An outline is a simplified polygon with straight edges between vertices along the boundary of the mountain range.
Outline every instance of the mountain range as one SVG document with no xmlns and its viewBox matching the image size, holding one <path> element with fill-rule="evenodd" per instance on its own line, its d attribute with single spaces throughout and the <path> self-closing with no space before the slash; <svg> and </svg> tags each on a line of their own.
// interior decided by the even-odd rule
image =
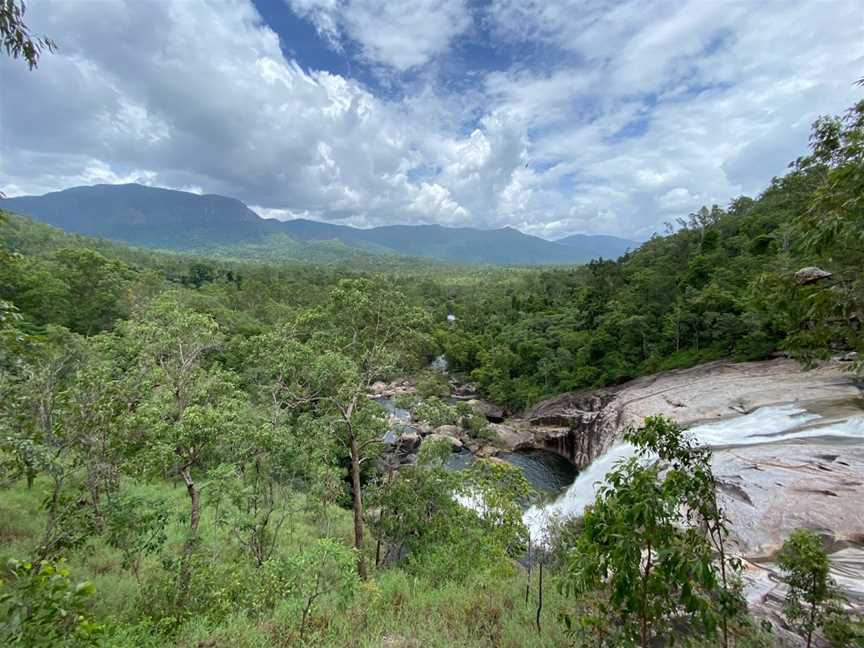
<svg viewBox="0 0 864 648">
<path fill-rule="evenodd" d="M 612 236 L 574 235 L 554 242 L 528 235 L 508 227 L 491 230 L 433 225 L 394 225 L 364 229 L 303 219 L 283 221 L 262 218 L 239 200 L 219 195 L 205 195 L 133 184 L 76 187 L 43 195 L 8 198 L 0 201 L 0 208 L 76 233 L 120 241 L 145 247 L 249 258 L 313 260 L 323 254 L 329 259 L 362 255 L 397 255 L 428 258 L 447 262 L 507 265 L 531 265 L 584 263 L 594 258 L 616 258 L 640 245 L 636 242 Z"/>
</svg>

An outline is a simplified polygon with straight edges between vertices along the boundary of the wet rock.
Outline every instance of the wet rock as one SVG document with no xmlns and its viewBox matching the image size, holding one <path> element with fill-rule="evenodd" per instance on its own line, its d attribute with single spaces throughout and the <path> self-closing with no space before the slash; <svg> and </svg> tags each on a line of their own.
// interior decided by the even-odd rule
<svg viewBox="0 0 864 648">
<path fill-rule="evenodd" d="M 401 435 L 398 440 L 398 448 L 403 452 L 412 450 L 416 448 L 420 445 L 421 439 L 420 435 L 415 432 L 406 432 Z"/>
<path fill-rule="evenodd" d="M 492 458 L 496 456 L 499 451 L 499 449 L 493 446 L 483 445 L 479 445 L 472 449 L 472 453 L 478 458 Z"/>
<path fill-rule="evenodd" d="M 839 447 L 828 442 L 813 439 L 806 442 L 761 445 L 715 450 L 712 463 L 720 488 L 718 495 L 730 521 L 731 542 L 745 557 L 756 558 L 773 556 L 793 531 L 800 528 L 810 529 L 836 542 L 856 542 L 864 529 L 864 445 L 844 445 L 842 460 L 834 451 Z M 837 458 L 830 462 L 824 457 L 833 455 Z M 864 570 L 860 575 L 864 583 Z"/>
<path fill-rule="evenodd" d="M 510 464 L 504 460 L 498 457 L 493 456 L 487 457 L 482 459 L 482 460 L 492 464 L 510 466 Z"/>
<path fill-rule="evenodd" d="M 555 452 L 567 458 L 578 467 L 585 467 L 609 448 L 629 426 L 640 426 L 647 416 L 662 414 L 684 426 L 732 417 L 764 406 L 793 402 L 804 406 L 809 402 L 859 398 L 859 391 L 847 369 L 838 362 L 827 363 L 805 372 L 795 360 L 779 358 L 767 361 L 738 363 L 719 361 L 684 369 L 646 376 L 612 388 L 565 393 L 542 402 L 525 412 L 524 416 L 532 426 L 536 446 Z"/>
<path fill-rule="evenodd" d="M 799 285 L 803 285 L 812 284 L 831 277 L 832 273 L 826 271 L 814 266 L 810 266 L 801 269 L 794 274 L 795 281 Z"/>
</svg>

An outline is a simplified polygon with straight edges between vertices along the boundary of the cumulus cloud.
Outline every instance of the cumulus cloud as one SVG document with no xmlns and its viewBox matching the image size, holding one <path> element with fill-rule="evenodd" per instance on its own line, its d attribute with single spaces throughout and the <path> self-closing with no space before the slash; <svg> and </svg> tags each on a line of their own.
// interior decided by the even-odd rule
<svg viewBox="0 0 864 648">
<path fill-rule="evenodd" d="M 469 28 L 472 19 L 464 0 L 415 0 L 411 2 L 393 2 L 389 0 L 286 0 L 296 14 L 311 20 L 319 32 L 338 50 L 342 51 L 342 40 L 348 38 L 358 43 L 367 59 L 404 71 L 425 64 L 437 55 L 446 51 L 452 39 Z"/>
<path fill-rule="evenodd" d="M 758 3 L 578 2 L 493 0 L 481 16 L 458 0 L 402 4 L 375 0 L 289 0 L 292 11 L 310 21 L 331 46 L 379 66 L 413 78 L 387 97 L 356 80 L 298 62 L 284 53 L 286 34 L 275 34 L 248 0 L 165 0 L 159 3 L 46 0 L 28 8 L 32 29 L 52 36 L 62 48 L 31 73 L 20 62 L 0 58 L 0 188 L 8 195 L 45 192 L 79 184 L 129 181 L 236 196 L 269 218 L 311 217 L 359 225 L 424 222 L 487 227 L 513 226 L 551 239 L 580 231 L 643 237 L 704 204 L 724 204 L 737 195 L 757 192 L 805 149 L 809 125 L 819 113 L 842 111 L 861 94 L 852 84 L 864 63 L 861 8 L 855 0 L 833 0 L 829 6 L 804 0 Z M 446 75 L 471 66 L 444 65 L 459 57 L 463 40 L 495 62 L 454 81 Z"/>
</svg>

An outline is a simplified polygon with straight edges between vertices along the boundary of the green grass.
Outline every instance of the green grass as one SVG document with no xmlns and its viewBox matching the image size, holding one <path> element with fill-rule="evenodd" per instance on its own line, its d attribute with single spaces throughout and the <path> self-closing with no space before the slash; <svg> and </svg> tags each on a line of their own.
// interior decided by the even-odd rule
<svg viewBox="0 0 864 648">
<path fill-rule="evenodd" d="M 378 570 L 346 600 L 336 595 L 323 597 L 310 616 L 306 636 L 300 642 L 298 604 L 287 599 L 266 615 L 255 617 L 242 604 L 247 589 L 254 588 L 258 574 L 214 524 L 213 507 L 206 507 L 201 526 L 202 538 L 200 549 L 205 572 L 199 576 L 199 591 L 210 598 L 208 604 L 178 623 L 160 616 L 160 596 L 173 591 L 173 574 L 162 567 L 161 559 L 176 555 L 183 538 L 187 502 L 184 489 L 169 483 L 128 485 L 135 494 L 159 497 L 173 512 L 164 554 L 143 559 L 140 571 L 141 583 L 122 564 L 121 554 L 98 537 L 66 556 L 74 580 L 92 580 L 97 590 L 91 601 L 92 612 L 107 628 L 104 645 L 113 647 L 159 648 L 178 645 L 190 648 L 255 648 L 268 646 L 340 646 L 361 648 L 570 646 L 556 617 L 564 604 L 549 578 L 545 587 L 541 635 L 535 628 L 537 574 L 534 570 L 530 602 L 525 602 L 526 573 L 516 563 L 503 565 L 495 572 L 484 571 L 438 586 L 396 567 Z M 30 492 L 22 486 L 5 490 L 0 502 L 0 560 L 30 557 L 44 529 L 45 515 L 39 506 L 49 489 L 47 481 L 38 480 Z M 306 548 L 324 533 L 321 515 L 307 511 L 304 497 L 298 493 L 289 502 L 292 514 L 281 535 L 279 553 Z M 352 537 L 351 512 L 335 507 L 328 510 L 329 535 L 348 546 Z M 374 539 L 369 539 L 370 558 L 374 550 Z"/>
</svg>

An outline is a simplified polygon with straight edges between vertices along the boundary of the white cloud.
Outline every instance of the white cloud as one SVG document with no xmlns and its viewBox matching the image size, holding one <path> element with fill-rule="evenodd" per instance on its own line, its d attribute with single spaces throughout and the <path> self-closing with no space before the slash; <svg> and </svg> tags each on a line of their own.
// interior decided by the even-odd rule
<svg viewBox="0 0 864 648">
<path fill-rule="evenodd" d="M 31 73 L 21 62 L 0 58 L 0 189 L 9 195 L 44 192 L 78 184 L 131 181 L 236 196 L 270 218 L 311 217 L 365 226 L 398 222 L 435 222 L 486 227 L 512 226 L 551 238 L 581 231 L 643 237 L 706 203 L 724 204 L 739 193 L 757 193 L 806 147 L 808 126 L 819 113 L 844 111 L 861 93 L 852 84 L 864 66 L 864 16 L 856 0 L 683 3 L 537 1 L 533 4 L 495 0 L 479 22 L 461 1 L 398 3 L 367 0 L 290 0 L 291 5 L 335 45 L 392 70 L 418 72 L 396 99 L 385 99 L 355 80 L 302 66 L 284 55 L 278 38 L 247 0 L 167 0 L 157 3 L 48 0 L 28 7 L 30 27 L 53 37 L 62 48 Z M 540 53 L 494 65 L 496 71 L 472 70 L 458 92 L 451 90 L 444 59 L 458 55 L 453 43 L 491 25 L 495 47 Z"/>
<path fill-rule="evenodd" d="M 309 19 L 317 29 L 337 50 L 342 51 L 342 40 L 347 37 L 360 44 L 367 59 L 403 71 L 425 64 L 437 55 L 446 51 L 452 39 L 468 29 L 471 24 L 471 17 L 464 0 L 415 0 L 411 2 L 395 2 L 388 0 L 286 0 L 296 14 Z"/>
</svg>

